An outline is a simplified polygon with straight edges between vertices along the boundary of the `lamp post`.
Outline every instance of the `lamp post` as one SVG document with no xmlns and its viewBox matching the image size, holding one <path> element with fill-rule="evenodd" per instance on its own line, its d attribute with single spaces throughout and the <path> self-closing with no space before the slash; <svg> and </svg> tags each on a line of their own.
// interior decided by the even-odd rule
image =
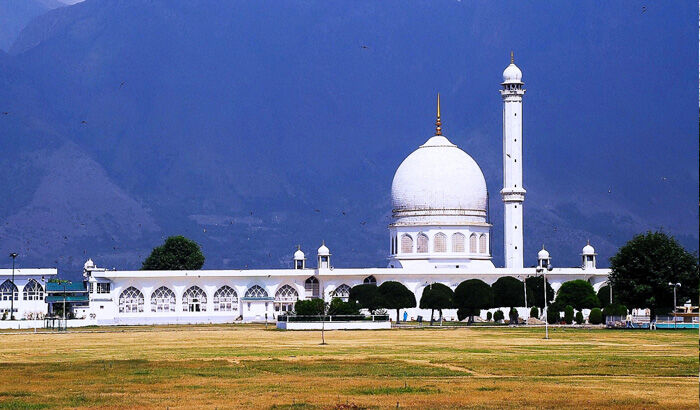
<svg viewBox="0 0 700 410">
<path fill-rule="evenodd" d="M 669 284 L 668 285 L 673 287 L 673 294 L 674 298 L 673 309 L 673 313 L 674 329 L 676 329 L 676 288 L 682 286 L 680 285 L 682 284 L 678 283 L 669 282 Z"/>
<path fill-rule="evenodd" d="M 13 253 L 9 254 L 12 259 L 12 283 L 13 287 L 11 297 L 11 309 L 10 320 L 14 320 L 15 319 L 14 312 L 14 307 L 15 289 L 18 289 L 17 288 L 15 284 L 15 260 L 18 255 L 18 254 L 13 252 Z"/>
<path fill-rule="evenodd" d="M 545 327 L 545 339 L 549 339 L 548 332 L 548 310 L 547 289 L 546 272 L 553 269 L 551 265 L 552 264 L 548 264 L 546 268 L 539 264 L 535 271 L 543 273 L 544 305 Z"/>
</svg>

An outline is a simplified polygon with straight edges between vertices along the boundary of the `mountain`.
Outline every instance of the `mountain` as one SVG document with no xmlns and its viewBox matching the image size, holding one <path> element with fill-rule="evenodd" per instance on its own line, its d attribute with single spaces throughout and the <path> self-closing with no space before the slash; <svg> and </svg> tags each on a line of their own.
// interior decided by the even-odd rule
<svg viewBox="0 0 700 410">
<path fill-rule="evenodd" d="M 495 263 L 502 264 L 501 127 L 500 75 L 513 47 L 525 80 L 524 143 L 526 257 L 531 264 L 541 244 L 545 243 L 559 266 L 576 265 L 587 238 L 596 246 L 601 266 L 633 233 L 662 227 L 696 250 L 698 237 L 697 104 L 695 74 L 683 69 L 697 59 L 697 50 L 685 50 L 696 29 L 687 9 L 659 10 L 642 21 L 623 6 L 584 3 L 576 13 L 563 5 L 540 6 L 508 3 L 470 4 L 463 2 L 358 2 L 348 5 L 313 1 L 289 3 L 141 0 L 88 0 L 71 6 L 54 9 L 32 20 L 0 61 L 0 112 L 0 140 L 6 148 L 0 162 L 0 184 L 7 195 L 0 204 L 0 249 L 7 252 L 21 248 L 19 263 L 38 266 L 54 265 L 74 276 L 88 256 L 109 267 L 138 268 L 145 255 L 167 235 L 182 234 L 200 242 L 207 258 L 205 268 L 287 266 L 297 243 L 312 257 L 323 239 L 330 246 L 336 266 L 384 266 L 386 257 L 392 175 L 402 160 L 432 135 L 435 91 L 442 91 L 445 135 L 475 158 L 484 171 L 489 189 Z"/>
<path fill-rule="evenodd" d="M 21 31 L 32 19 L 53 9 L 66 5 L 58 0 L 4 0 L 0 2 L 0 50 L 7 51 L 15 40 Z"/>
</svg>

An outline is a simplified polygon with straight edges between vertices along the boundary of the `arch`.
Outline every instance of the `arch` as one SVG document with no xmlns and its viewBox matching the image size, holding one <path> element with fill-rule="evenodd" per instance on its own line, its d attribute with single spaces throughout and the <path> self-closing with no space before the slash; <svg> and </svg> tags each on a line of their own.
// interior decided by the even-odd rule
<svg viewBox="0 0 700 410">
<path fill-rule="evenodd" d="M 372 275 L 370 275 L 363 280 L 363 284 L 369 284 L 376 285 L 377 283 L 377 282 L 376 278 Z"/>
<path fill-rule="evenodd" d="M 465 252 L 465 238 L 464 234 L 457 232 L 452 235 L 452 252 L 462 253 Z"/>
<path fill-rule="evenodd" d="M 474 233 L 473 232 L 470 236 L 469 241 L 469 252 L 472 253 L 477 253 L 477 235 Z"/>
<path fill-rule="evenodd" d="M 428 247 L 429 243 L 428 236 L 422 233 L 419 233 L 417 237 L 417 253 L 427 253 L 428 251 Z"/>
<path fill-rule="evenodd" d="M 438 253 L 442 253 L 447 252 L 447 238 L 445 234 L 440 232 L 436 234 L 435 234 L 433 243 L 434 251 L 434 252 Z"/>
<path fill-rule="evenodd" d="M 319 282 L 317 278 L 312 276 L 305 280 L 305 285 L 304 283 L 305 290 L 305 294 L 306 298 L 320 298 L 320 287 Z"/>
<path fill-rule="evenodd" d="M 249 298 L 253 299 L 260 298 L 265 298 L 269 297 L 267 291 L 260 286 L 258 285 L 253 285 L 247 290 L 245 294 L 245 298 Z"/>
<path fill-rule="evenodd" d="M 214 294 L 213 299 L 213 311 L 238 311 L 238 298 L 237 293 L 234 289 L 227 285 L 224 285 L 217 290 Z"/>
<path fill-rule="evenodd" d="M 207 298 L 206 294 L 202 289 L 197 286 L 192 286 L 183 293 L 182 300 L 182 306 L 184 312 L 202 312 L 206 311 Z"/>
<path fill-rule="evenodd" d="M 487 235 L 485 234 L 481 234 L 479 238 L 479 252 L 482 253 L 487 254 L 488 252 L 488 242 Z"/>
<path fill-rule="evenodd" d="M 404 253 L 412 253 L 413 251 L 413 238 L 408 234 L 403 234 L 401 237 L 401 252 Z"/>
<path fill-rule="evenodd" d="M 288 284 L 285 284 L 278 289 L 275 294 L 274 303 L 274 307 L 276 312 L 290 312 L 294 310 L 294 305 L 298 299 L 298 293 L 296 289 Z"/>
<path fill-rule="evenodd" d="M 13 299 L 18 301 L 18 289 L 16 285 L 8 279 L 3 282 L 0 286 L 0 300 L 4 301 L 8 301 Z"/>
<path fill-rule="evenodd" d="M 331 291 L 331 296 L 335 298 L 340 298 L 342 301 L 347 302 L 349 297 L 350 289 L 351 289 L 349 285 L 345 284 L 340 284 L 332 293 Z"/>
<path fill-rule="evenodd" d="M 154 291 L 151 295 L 151 312 L 176 312 L 176 300 L 174 292 L 170 289 L 164 286 L 161 286 Z"/>
<path fill-rule="evenodd" d="M 34 279 L 30 279 L 24 287 L 23 290 L 23 300 L 43 300 L 44 296 L 44 290 L 42 286 Z"/>
<path fill-rule="evenodd" d="M 144 296 L 142 292 L 133 286 L 130 286 L 123 291 L 122 291 L 119 297 L 119 313 L 142 313 L 144 310 Z"/>
</svg>

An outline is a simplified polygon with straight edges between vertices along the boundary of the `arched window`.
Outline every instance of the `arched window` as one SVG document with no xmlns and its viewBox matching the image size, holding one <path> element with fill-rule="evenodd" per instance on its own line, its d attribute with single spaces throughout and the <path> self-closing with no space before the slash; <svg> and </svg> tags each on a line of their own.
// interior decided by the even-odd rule
<svg viewBox="0 0 700 410">
<path fill-rule="evenodd" d="M 426 234 L 420 233 L 417 238 L 417 253 L 427 253 L 428 251 L 428 238 Z"/>
<path fill-rule="evenodd" d="M 238 311 L 238 297 L 236 291 L 232 288 L 227 285 L 224 285 L 215 292 L 213 298 L 213 311 Z"/>
<path fill-rule="evenodd" d="M 447 238 L 445 234 L 441 233 L 437 233 L 434 237 L 434 252 L 440 253 L 448 251 L 447 250 Z"/>
<path fill-rule="evenodd" d="M 485 234 L 481 234 L 479 238 L 479 251 L 482 253 L 488 253 L 488 242 L 487 235 Z"/>
<path fill-rule="evenodd" d="M 409 235 L 404 233 L 401 237 L 401 252 L 404 253 L 412 253 L 413 251 L 413 238 Z"/>
<path fill-rule="evenodd" d="M 245 298 L 249 298 L 253 299 L 258 298 L 267 298 L 268 294 L 261 286 L 257 285 L 254 285 L 251 287 L 246 291 Z"/>
<path fill-rule="evenodd" d="M 331 296 L 335 298 L 340 298 L 342 301 L 347 302 L 349 297 L 350 290 L 350 286 L 346 284 L 340 284 L 331 294 Z"/>
<path fill-rule="evenodd" d="M 290 312 L 294 310 L 294 305 L 298 299 L 298 293 L 291 285 L 285 284 L 276 291 L 274 303 L 275 311 L 280 312 Z"/>
<path fill-rule="evenodd" d="M 313 276 L 306 279 L 304 287 L 305 287 L 305 294 L 306 298 L 320 298 L 320 288 L 318 279 Z"/>
<path fill-rule="evenodd" d="M 151 296 L 151 312 L 175 312 L 176 308 L 176 301 L 174 292 L 165 286 L 161 286 L 154 291 Z"/>
<path fill-rule="evenodd" d="M 377 282 L 376 278 L 372 275 L 370 275 L 363 280 L 363 284 L 369 284 L 376 285 L 377 283 Z"/>
<path fill-rule="evenodd" d="M 202 312 L 206 311 L 207 298 L 205 293 L 202 289 L 197 286 L 192 286 L 183 293 L 182 302 L 183 311 L 188 312 Z"/>
<path fill-rule="evenodd" d="M 18 301 L 18 289 L 16 285 L 9 280 L 5 280 L 0 286 L 0 300 L 4 301 L 8 301 L 13 299 Z"/>
<path fill-rule="evenodd" d="M 34 279 L 30 279 L 24 287 L 23 290 L 23 300 L 43 300 L 44 290 L 42 286 Z"/>
<path fill-rule="evenodd" d="M 469 249 L 470 253 L 477 253 L 477 237 L 474 233 L 470 235 L 469 244 Z"/>
<path fill-rule="evenodd" d="M 136 288 L 132 286 L 130 286 L 121 293 L 119 297 L 119 313 L 142 313 L 144 310 L 144 296 L 142 292 Z"/>
<path fill-rule="evenodd" d="M 465 236 L 461 233 L 454 233 L 452 236 L 452 252 L 456 252 L 461 253 L 465 252 Z"/>
</svg>

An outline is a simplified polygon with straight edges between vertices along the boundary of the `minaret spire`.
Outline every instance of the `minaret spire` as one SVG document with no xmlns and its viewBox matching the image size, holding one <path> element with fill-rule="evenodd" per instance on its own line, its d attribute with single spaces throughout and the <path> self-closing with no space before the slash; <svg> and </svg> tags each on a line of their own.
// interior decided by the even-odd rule
<svg viewBox="0 0 700 410">
<path fill-rule="evenodd" d="M 435 125 L 436 125 L 436 131 L 435 135 L 442 135 L 441 130 L 441 122 L 440 101 L 440 95 L 438 91 L 437 96 L 437 117 Z"/>
<path fill-rule="evenodd" d="M 514 64 L 514 54 L 512 50 L 511 49 L 510 56 L 510 63 L 513 64 Z"/>
</svg>

